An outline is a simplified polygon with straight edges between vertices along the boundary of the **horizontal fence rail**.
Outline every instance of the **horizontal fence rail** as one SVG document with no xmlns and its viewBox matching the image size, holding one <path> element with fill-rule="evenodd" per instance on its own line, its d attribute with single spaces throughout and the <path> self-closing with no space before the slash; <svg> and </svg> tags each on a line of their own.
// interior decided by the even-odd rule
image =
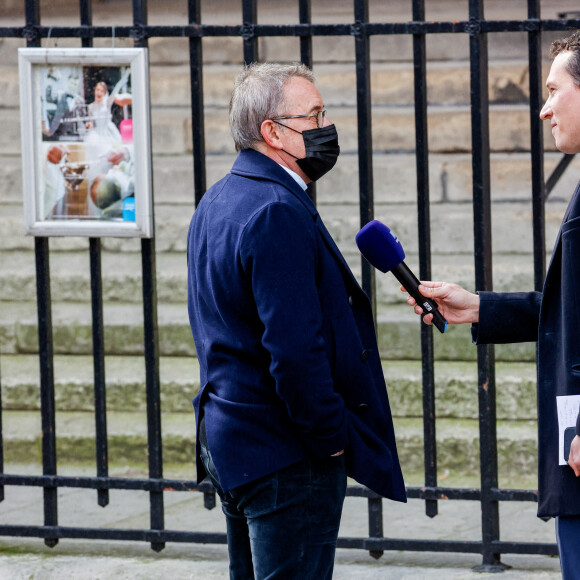
<svg viewBox="0 0 580 580">
<path fill-rule="evenodd" d="M 39 0 L 25 0 L 25 23 L 21 26 L 0 26 L 0 38 L 25 39 L 28 46 L 40 46 L 43 39 L 73 38 L 90 48 L 94 39 L 126 37 L 142 48 L 153 38 L 189 38 L 192 116 L 203 120 L 203 38 L 232 37 L 242 38 L 244 62 L 259 60 L 259 37 L 299 37 L 301 60 L 312 67 L 312 38 L 326 36 L 353 38 L 356 68 L 360 226 L 374 218 L 374 200 L 369 39 L 376 36 L 408 35 L 413 37 L 413 54 L 419 255 L 421 279 L 431 278 L 428 126 L 427 122 L 426 41 L 429 35 L 456 34 L 470 38 L 474 236 L 476 289 L 492 290 L 489 126 L 487 34 L 503 32 L 527 33 L 529 49 L 531 135 L 535 286 L 540 290 L 545 272 L 544 202 L 572 158 L 565 155 L 550 177 L 544 181 L 543 166 L 542 125 L 537 120 L 541 104 L 541 32 L 580 29 L 580 13 L 563 14 L 561 19 L 541 19 L 539 0 L 528 0 L 528 18 L 520 20 L 485 20 L 483 0 L 469 0 L 469 19 L 456 22 L 426 22 L 424 1 L 414 0 L 412 22 L 369 22 L 369 0 L 354 0 L 353 23 L 312 24 L 310 0 L 298 0 L 299 24 L 257 24 L 257 0 L 242 0 L 242 25 L 209 25 L 201 23 L 201 0 L 188 0 L 188 23 L 183 25 L 149 25 L 146 0 L 132 0 L 133 24 L 114 26 L 92 25 L 91 1 L 81 0 L 79 26 L 43 26 Z M 164 529 L 164 493 L 204 493 L 204 504 L 209 510 L 217 504 L 212 485 L 163 478 L 163 470 L 155 250 L 155 238 L 141 241 L 148 435 L 149 478 L 109 477 L 108 465 L 103 307 L 100 239 L 90 239 L 97 473 L 95 477 L 57 476 L 53 348 L 48 237 L 35 239 L 43 435 L 43 475 L 0 474 L 0 502 L 6 486 L 29 486 L 43 489 L 44 525 L 0 525 L 0 536 L 41 537 L 52 547 L 62 538 L 125 540 L 149 542 L 154 550 L 161 550 L 167 542 L 226 543 L 225 534 Z M 480 424 L 481 487 L 477 489 L 449 488 L 438 485 L 435 434 L 435 386 L 432 327 L 422 326 L 421 337 L 425 454 L 425 486 L 407 488 L 408 497 L 425 501 L 426 516 L 436 517 L 440 500 L 479 501 L 482 509 L 482 541 L 446 541 L 384 538 L 382 499 L 364 487 L 349 484 L 346 495 L 368 500 L 369 538 L 339 538 L 338 547 L 367 550 L 374 558 L 389 550 L 458 552 L 482 554 L 482 570 L 502 570 L 501 553 L 557 555 L 556 544 L 500 541 L 498 503 L 502 502 L 537 502 L 537 491 L 499 488 L 498 480 L 493 347 L 478 347 L 478 384 Z M 96 489 L 98 505 L 108 506 L 110 490 L 148 491 L 150 499 L 150 529 L 107 529 L 58 525 L 57 491 L 63 488 Z M 199 121 L 193 128 L 194 204 L 198 203 L 206 188 L 205 124 Z M 369 265 L 362 260 L 362 286 L 374 301 L 374 274 Z M 4 468 L 0 413 L 0 471 Z"/>
</svg>

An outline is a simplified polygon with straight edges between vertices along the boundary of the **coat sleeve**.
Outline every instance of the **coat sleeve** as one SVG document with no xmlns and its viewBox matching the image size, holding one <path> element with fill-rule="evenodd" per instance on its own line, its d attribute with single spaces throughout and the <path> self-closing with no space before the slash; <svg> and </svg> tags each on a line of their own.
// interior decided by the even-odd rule
<svg viewBox="0 0 580 580">
<path fill-rule="evenodd" d="M 538 335 L 540 308 L 542 296 L 541 292 L 517 293 L 500 293 L 479 291 L 480 300 L 479 323 L 472 326 L 472 337 L 475 344 L 531 342 L 537 341 Z"/>
<path fill-rule="evenodd" d="M 317 286 L 317 232 L 311 215 L 303 209 L 287 203 L 275 202 L 261 209 L 246 226 L 241 239 L 240 254 L 244 271 L 251 284 L 258 315 L 263 324 L 262 344 L 271 355 L 270 373 L 275 382 L 277 395 L 283 402 L 300 438 L 315 455 L 328 456 L 345 448 L 348 442 L 347 416 L 343 399 L 336 392 L 322 334 L 323 317 Z"/>
</svg>

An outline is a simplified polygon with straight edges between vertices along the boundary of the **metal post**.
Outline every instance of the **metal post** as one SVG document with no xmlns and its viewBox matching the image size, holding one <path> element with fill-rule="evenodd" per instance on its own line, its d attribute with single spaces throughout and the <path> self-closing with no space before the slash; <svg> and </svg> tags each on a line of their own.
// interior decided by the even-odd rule
<svg viewBox="0 0 580 580">
<path fill-rule="evenodd" d="M 355 23 L 352 28 L 351 32 L 355 40 L 357 102 L 358 152 L 359 186 L 360 218 L 360 225 L 363 226 L 374 218 L 374 189 L 372 155 L 372 124 L 370 86 L 370 40 L 364 29 L 369 17 L 368 0 L 355 0 L 354 5 Z M 376 316 L 375 274 L 374 270 L 367 261 L 361 258 L 362 272 L 362 287 L 372 301 L 373 311 Z"/>
<path fill-rule="evenodd" d="M 432 280 L 431 271 L 430 223 L 429 158 L 428 135 L 426 57 L 426 34 L 414 34 L 413 39 L 416 149 L 418 229 L 419 247 L 420 277 L 424 280 Z M 435 410 L 434 360 L 433 327 L 421 323 L 422 378 L 423 388 L 424 465 L 425 473 L 425 485 L 429 487 L 437 487 L 437 456 Z M 413 21 L 425 21 L 425 11 L 424 0 L 413 0 Z M 438 514 L 438 504 L 436 500 L 426 500 L 425 505 L 426 513 L 430 518 Z"/>
<path fill-rule="evenodd" d="M 312 35 L 308 34 L 307 36 L 300 36 L 300 48 L 301 62 L 310 68 L 312 68 L 313 64 Z M 299 20 L 300 24 L 311 24 L 311 0 L 299 0 Z"/>
<path fill-rule="evenodd" d="M 51 302 L 49 256 L 49 248 L 48 237 L 36 237 L 35 244 L 39 351 L 40 377 L 41 421 L 42 425 L 42 449 L 43 475 L 57 475 L 54 388 L 54 367 Z M 44 526 L 58 526 L 57 487 L 44 487 Z M 26 26 L 30 28 L 40 25 L 40 0 L 26 0 L 25 8 Z M 27 46 L 41 46 L 41 38 L 37 36 L 28 40 Z M 52 547 L 58 545 L 58 539 L 46 537 L 44 541 L 47 546 Z"/>
<path fill-rule="evenodd" d="M 301 62 L 311 69 L 313 68 L 312 34 L 305 36 L 300 36 L 300 48 Z M 300 24 L 311 24 L 311 0 L 299 0 L 299 20 Z M 308 184 L 307 192 L 314 204 L 316 205 L 317 200 L 316 183 L 312 182 Z"/>
<path fill-rule="evenodd" d="M 97 478 L 108 477 L 108 451 L 106 405 L 106 394 L 103 303 L 102 292 L 101 243 L 100 238 L 90 238 L 89 243 L 91 286 L 92 322 L 94 385 L 95 423 L 96 434 L 95 449 Z M 92 5 L 90 0 L 80 0 L 80 14 L 81 26 L 92 27 Z M 109 491 L 103 488 L 97 490 L 97 501 L 100 506 L 105 507 L 109 502 Z M 82 47 L 93 47 L 93 38 L 82 38 Z"/>
<path fill-rule="evenodd" d="M 255 26 L 257 22 L 257 0 L 242 0 L 242 18 L 243 22 L 242 27 L 244 58 L 245 65 L 253 62 L 257 62 L 259 57 L 258 39 L 255 33 Z"/>
<path fill-rule="evenodd" d="M 487 34 L 480 29 L 484 18 L 483 0 L 469 0 L 469 27 L 471 74 L 472 148 L 474 228 L 475 280 L 477 290 L 491 290 L 493 286 L 492 275 L 490 168 Z M 499 540 L 499 503 L 493 498 L 492 489 L 498 485 L 496 417 L 495 396 L 495 361 L 493 345 L 477 346 L 480 450 L 482 529 L 482 566 L 476 569 L 483 571 L 500 571 L 506 568 L 500 561 L 500 554 L 493 551 L 492 544 Z"/>
<path fill-rule="evenodd" d="M 206 190 L 205 137 L 203 79 L 203 53 L 202 36 L 189 38 L 191 99 L 192 121 L 193 156 L 194 166 L 194 185 L 195 205 L 197 206 Z M 189 0 L 188 5 L 189 25 L 201 25 L 201 0 Z"/>
<path fill-rule="evenodd" d="M 101 261 L 101 242 L 99 238 L 89 238 L 90 258 L 92 313 L 93 355 L 94 377 L 94 393 L 96 440 L 96 458 L 97 476 L 101 478 L 108 477 L 108 452 L 105 365 L 104 330 Z M 109 496 L 108 489 L 98 489 L 98 504 L 104 508 L 109 502 Z"/>
<path fill-rule="evenodd" d="M 36 261 L 38 328 L 40 375 L 40 392 L 42 435 L 42 447 L 43 475 L 57 475 L 56 440 L 54 377 L 54 367 L 50 275 L 48 237 L 43 237 L 35 237 Z M 58 526 L 57 487 L 44 487 L 44 526 Z M 45 544 L 50 547 L 57 546 L 58 538 L 45 538 Z"/>
<path fill-rule="evenodd" d="M 143 291 L 145 368 L 146 378 L 149 477 L 153 479 L 161 479 L 163 475 L 161 417 L 158 331 L 155 244 L 155 238 L 141 240 Z M 164 504 L 162 491 L 150 491 L 150 522 L 152 530 L 164 530 Z M 147 24 L 147 0 L 133 0 L 133 24 L 139 33 L 139 28 Z M 141 34 L 135 41 L 136 46 L 147 47 L 147 38 Z M 165 543 L 153 541 L 150 547 L 155 551 L 160 551 L 165 547 Z"/>
<path fill-rule="evenodd" d="M 541 46 L 541 31 L 539 27 L 535 30 L 529 30 L 528 35 L 529 67 L 530 112 L 530 134 L 532 186 L 533 224 L 534 282 L 535 291 L 541 291 L 544 281 L 546 269 L 545 230 L 545 189 L 544 168 L 543 123 L 539 117 L 542 104 L 542 69 Z M 541 7 L 539 0 L 528 0 L 528 18 L 539 20 Z"/>
<path fill-rule="evenodd" d="M 360 225 L 363 226 L 374 218 L 374 190 L 372 156 L 372 121 L 370 87 L 370 39 L 364 28 L 369 20 L 369 13 L 368 0 L 355 0 L 354 7 L 355 23 L 352 28 L 352 34 L 355 39 L 357 98 L 358 134 L 359 188 L 360 212 Z M 382 503 L 382 498 L 369 498 L 368 503 L 369 525 L 369 536 L 375 538 L 383 538 Z M 371 300 L 375 317 L 376 313 L 375 279 L 374 270 L 367 261 L 361 258 L 362 262 L 362 284 L 363 288 Z M 383 554 L 383 550 L 369 550 L 370 555 L 376 559 L 380 558 Z"/>
</svg>

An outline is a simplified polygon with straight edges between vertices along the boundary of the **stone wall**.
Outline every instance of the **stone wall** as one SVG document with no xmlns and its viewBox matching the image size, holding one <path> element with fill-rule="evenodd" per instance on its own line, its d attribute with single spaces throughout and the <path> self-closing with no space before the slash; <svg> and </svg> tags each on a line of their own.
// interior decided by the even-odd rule
<svg viewBox="0 0 580 580">
<path fill-rule="evenodd" d="M 168 461 L 189 461 L 194 434 L 189 401 L 199 387 L 194 348 L 187 320 L 185 246 L 187 229 L 193 210 L 192 125 L 201 121 L 191 118 L 187 39 L 152 38 L 149 42 L 153 163 L 162 392 Z M 36 425 L 38 394 L 34 239 L 23 235 L 17 49 L 24 41 L 0 37 L 0 343 L 8 462 L 22 455 L 25 445 L 39 445 L 39 432 L 33 443 L 18 425 Z M 472 183 L 468 37 L 440 34 L 427 39 L 432 260 L 434 276 L 474 287 Z M 527 36 L 523 33 L 497 33 L 489 37 L 489 76 L 494 288 L 507 291 L 533 288 L 531 176 L 528 98 Z M 418 272 L 412 52 L 408 36 L 371 38 L 371 71 L 375 215 L 395 231 L 406 249 L 408 266 Z M 90 460 L 81 438 L 90 432 L 91 365 L 90 288 L 87 239 L 78 238 L 50 239 L 57 394 L 57 405 L 62 412 L 62 456 L 67 461 Z M 133 427 L 134 414 L 142 412 L 143 394 L 139 370 L 142 348 L 141 266 L 138 240 L 103 239 L 103 279 L 109 403 L 118 462 L 137 462 L 144 452 L 142 427 Z M 314 68 L 329 116 L 338 127 L 342 152 L 336 167 L 317 187 L 320 212 L 356 275 L 360 274 L 360 258 L 353 239 L 359 227 L 355 65 L 353 38 L 314 38 Z M 413 471 L 422 469 L 421 378 L 418 320 L 407 307 L 393 277 L 378 274 L 377 281 L 380 344 L 404 462 Z M 467 328 L 453 328 L 444 336 L 435 336 L 437 404 L 440 413 L 441 465 L 457 474 L 477 472 L 477 453 L 471 453 L 478 438 L 475 356 Z M 498 385 L 499 417 L 517 419 L 500 425 L 500 464 L 506 477 L 535 460 L 535 413 L 534 344 L 498 346 Z M 233 79 L 241 66 L 242 44 L 238 38 L 207 38 L 203 40 L 205 119 L 208 185 L 227 172 L 235 156 L 227 124 L 227 107 Z M 546 203 L 546 252 L 548 259 L 562 216 L 580 171 L 580 162 L 575 160 Z M 93 5 L 95 24 L 130 24 L 130 2 L 101 0 Z M 299 59 L 297 38 L 262 38 L 259 51 L 264 59 L 289 61 Z M 352 2 L 313 0 L 313 22 L 351 22 Z M 216 0 L 203 6 L 202 23 L 240 24 L 239 2 Z M 151 2 L 149 23 L 179 24 L 188 21 L 183 2 Z M 41 2 L 44 25 L 75 22 L 75 1 Z M 297 22 L 297 7 L 271 0 L 260 3 L 259 22 Z M 371 2 L 371 19 L 389 21 L 409 20 L 410 2 Z M 439 0 L 427 3 L 428 19 L 459 20 L 468 18 L 463 3 Z M 488 1 L 487 18 L 525 18 L 526 3 Z M 544 130 L 546 178 L 560 159 L 547 126 Z M 22 26 L 22 5 L 6 0 L 6 25 Z M 556 11 L 575 7 L 573 2 L 544 2 L 544 17 L 554 17 Z M 548 46 L 554 35 L 545 33 L 543 47 L 545 74 L 549 67 Z M 43 46 L 78 46 L 77 41 L 51 38 Z M 115 38 L 115 46 L 130 46 L 128 39 Z M 112 41 L 99 39 L 95 46 L 110 46 Z M 134 449 L 134 455 L 123 456 L 121 449 Z"/>
</svg>

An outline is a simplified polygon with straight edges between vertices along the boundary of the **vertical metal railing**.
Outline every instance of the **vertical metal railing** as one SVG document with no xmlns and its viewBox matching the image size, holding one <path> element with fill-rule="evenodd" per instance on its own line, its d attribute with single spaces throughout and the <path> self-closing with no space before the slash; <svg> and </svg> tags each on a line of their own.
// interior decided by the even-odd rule
<svg viewBox="0 0 580 580">
<path fill-rule="evenodd" d="M 414 87 L 417 193 L 417 201 L 420 279 L 431 280 L 430 193 L 429 182 L 429 162 L 426 61 L 426 34 L 413 34 Z M 424 459 L 425 485 L 429 487 L 437 487 L 437 461 L 434 360 L 433 327 L 421 323 L 422 382 L 423 388 Z M 413 22 L 425 22 L 425 0 L 413 0 Z M 430 518 L 438 514 L 437 500 L 426 500 L 426 513 Z"/>
<path fill-rule="evenodd" d="M 43 476 L 57 475 L 56 419 L 54 377 L 54 367 L 50 275 L 48 238 L 44 237 L 35 238 L 36 258 L 38 323 L 39 356 L 40 370 L 40 392 L 42 435 L 42 450 Z M 44 526 L 58 526 L 57 487 L 47 486 L 44 490 Z M 48 537 L 44 539 L 47 546 L 54 547 L 59 541 L 55 538 Z"/>
<path fill-rule="evenodd" d="M 143 285 L 144 343 L 147 411 L 149 478 L 154 479 L 163 479 L 162 439 L 160 387 L 159 364 L 159 342 L 158 331 L 156 269 L 156 250 L 155 237 L 141 239 L 142 275 Z M 133 12 L 133 26 L 135 30 L 134 43 L 136 47 L 147 47 L 148 39 L 144 31 L 148 21 L 147 0 L 132 0 Z M 163 490 L 151 490 L 150 495 L 150 526 L 152 530 L 164 530 L 164 503 Z M 164 548 L 165 543 L 160 541 L 151 541 L 152 550 L 159 551 Z"/>
<path fill-rule="evenodd" d="M 95 433 L 97 477 L 102 478 L 108 477 L 108 451 L 105 364 L 104 327 L 102 281 L 101 254 L 101 242 L 99 238 L 90 238 L 89 243 L 91 282 L 92 315 L 93 353 L 94 379 Z M 98 504 L 103 507 L 109 504 L 108 489 L 98 489 Z"/>
<path fill-rule="evenodd" d="M 370 38 L 366 28 L 369 22 L 369 5 L 368 0 L 354 0 L 354 22 L 351 33 L 354 37 L 355 44 L 358 156 L 360 220 L 361 227 L 374 218 L 374 187 L 373 164 L 372 130 Z M 383 521 L 383 510 L 382 499 L 378 496 L 371 495 L 368 499 L 368 529 L 370 538 L 382 538 L 384 534 Z M 375 274 L 374 270 L 367 261 L 361 258 L 362 270 L 362 284 L 363 288 L 372 301 L 373 312 L 376 312 Z M 378 558 L 383 554 L 382 550 L 372 549 L 368 551 L 372 557 Z"/>
<path fill-rule="evenodd" d="M 45 237 L 36 237 L 35 243 L 38 325 L 39 358 L 40 370 L 40 397 L 41 407 L 43 475 L 48 476 L 56 475 L 57 469 L 54 376 L 54 350 L 52 328 L 52 311 L 49 258 L 49 239 Z M 27 42 L 27 46 L 41 46 L 41 37 L 32 33 L 33 27 L 40 25 L 40 5 L 39 0 L 26 0 L 25 13 L 26 25 L 31 32 Z M 43 493 L 44 509 L 44 525 L 48 527 L 58 525 L 57 487 L 46 486 Z M 54 547 L 58 542 L 57 538 L 45 537 L 45 544 L 50 547 Z"/>
<path fill-rule="evenodd" d="M 203 45 L 201 36 L 193 36 L 189 38 L 191 101 L 194 175 L 194 199 L 196 207 L 201 199 L 206 189 L 205 138 L 204 107 L 203 76 Z M 201 23 L 201 0 L 188 0 L 188 17 L 190 26 L 198 27 Z"/>
<path fill-rule="evenodd" d="M 206 155 L 204 109 L 203 60 L 203 44 L 201 35 L 189 37 L 190 69 L 190 91 L 192 119 L 193 160 L 194 180 L 194 204 L 196 208 L 206 190 Z M 201 26 L 201 0 L 188 0 L 188 17 L 190 26 L 197 27 Z M 204 491 L 204 506 L 208 509 L 213 509 L 216 505 L 216 492 L 210 483 Z"/>
<path fill-rule="evenodd" d="M 312 37 L 311 33 L 309 34 L 300 36 L 300 58 L 301 62 L 313 70 L 313 58 Z M 299 23 L 307 25 L 311 24 L 311 0 L 299 0 Z M 315 181 L 308 184 L 307 192 L 314 204 L 317 204 L 317 191 Z"/>
<path fill-rule="evenodd" d="M 372 123 L 370 81 L 370 40 L 369 35 L 365 33 L 365 26 L 369 20 L 369 13 L 368 0 L 354 0 L 354 23 L 351 28 L 351 33 L 354 37 L 355 44 L 357 118 L 359 189 L 360 225 L 363 226 L 374 218 L 374 191 L 372 149 Z M 376 311 L 375 284 L 375 275 L 374 270 L 366 260 L 361 259 L 362 271 L 362 287 L 373 302 L 373 311 Z"/>
<path fill-rule="evenodd" d="M 257 22 L 257 0 L 242 0 L 242 26 L 243 48 L 244 63 L 249 64 L 258 60 L 259 56 L 258 38 L 255 33 L 255 29 Z"/>
<path fill-rule="evenodd" d="M 543 123 L 539 116 L 542 105 L 542 77 L 541 32 L 539 25 L 541 7 L 539 0 L 528 0 L 528 19 L 536 22 L 538 26 L 533 28 L 530 24 L 528 35 L 529 75 L 530 139 L 531 161 L 533 230 L 534 280 L 534 289 L 541 292 L 544 281 L 546 270 L 545 227 L 545 185 L 544 170 Z"/>
<path fill-rule="evenodd" d="M 102 284 L 102 261 L 101 242 L 100 238 L 89 238 L 89 245 L 91 290 L 94 385 L 95 428 L 95 449 L 97 478 L 105 478 L 109 476 L 108 465 L 109 461 L 108 452 L 106 393 L 103 299 Z M 89 28 L 92 26 L 92 4 L 90 0 L 80 0 L 80 20 L 81 26 Z M 102 508 L 109 504 L 109 493 L 107 489 L 101 487 L 97 492 L 97 501 Z M 93 47 L 93 39 L 89 37 L 83 37 L 81 41 L 83 47 Z"/>
<path fill-rule="evenodd" d="M 484 19 L 484 0 L 469 0 L 470 27 L 469 31 L 471 70 L 471 100 L 474 232 L 475 276 L 476 290 L 489 290 L 493 289 L 492 270 L 491 217 L 489 120 L 488 75 L 488 35 L 481 30 L 481 23 Z M 481 482 L 482 538 L 483 571 L 501 569 L 499 554 L 494 552 L 493 543 L 499 540 L 499 502 L 494 498 L 492 490 L 498 487 L 498 473 L 495 394 L 495 358 L 493 345 L 479 345 L 477 349 Z"/>
</svg>

